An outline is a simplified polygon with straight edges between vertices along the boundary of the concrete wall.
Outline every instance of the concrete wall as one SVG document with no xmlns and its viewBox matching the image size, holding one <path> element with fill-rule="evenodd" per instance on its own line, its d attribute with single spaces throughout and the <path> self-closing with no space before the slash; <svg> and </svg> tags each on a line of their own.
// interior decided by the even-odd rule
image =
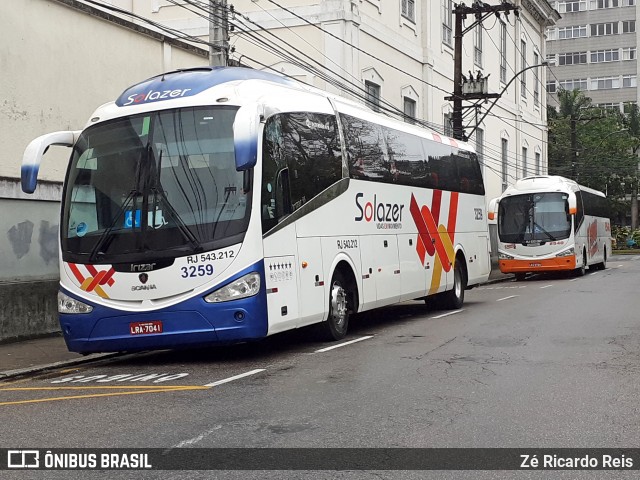
<svg viewBox="0 0 640 480">
<path fill-rule="evenodd" d="M 22 0 L 18 1 L 0 1 L 0 143 L 0 286 L 0 342 L 58 331 L 56 297 L 58 278 L 58 231 L 61 185 L 70 153 L 66 148 L 54 148 L 45 156 L 40 172 L 40 183 L 34 196 L 23 195 L 19 186 L 20 167 L 24 148 L 34 137 L 57 130 L 75 130 L 83 128 L 96 107 L 115 98 L 130 85 L 165 71 L 209 64 L 206 51 L 169 38 L 123 18 L 119 18 L 77 0 Z"/>
</svg>

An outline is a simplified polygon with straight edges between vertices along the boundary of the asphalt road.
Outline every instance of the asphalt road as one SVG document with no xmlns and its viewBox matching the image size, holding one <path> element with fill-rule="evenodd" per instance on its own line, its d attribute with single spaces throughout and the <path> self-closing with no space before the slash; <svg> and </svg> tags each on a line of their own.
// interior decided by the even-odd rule
<svg viewBox="0 0 640 480">
<path fill-rule="evenodd" d="M 316 448 L 339 447 L 406 447 L 639 448 L 640 301 L 637 293 L 640 270 L 640 257 L 612 257 L 607 269 L 578 278 L 558 275 L 533 276 L 524 281 L 491 284 L 467 292 L 464 308 L 455 312 L 432 309 L 419 302 L 410 302 L 353 318 L 349 338 L 338 344 L 316 343 L 308 330 L 280 335 L 256 344 L 178 352 L 161 352 L 138 354 L 0 384 L 0 446 L 6 448 L 161 448 L 166 451 L 198 447 Z M 516 472 L 383 472 L 185 472 L 153 471 L 144 473 L 108 472 L 109 478 L 401 478 L 514 478 Z M 71 472 L 9 472 L 12 478 L 87 478 L 101 473 Z M 624 472 L 553 472 L 554 478 L 623 478 Z M 519 478 L 548 478 L 552 472 L 517 472 Z"/>
</svg>

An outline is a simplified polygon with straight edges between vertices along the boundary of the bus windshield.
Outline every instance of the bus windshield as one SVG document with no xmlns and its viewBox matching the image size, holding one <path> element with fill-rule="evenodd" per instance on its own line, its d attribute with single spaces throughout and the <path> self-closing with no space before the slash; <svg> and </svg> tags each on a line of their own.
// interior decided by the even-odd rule
<svg viewBox="0 0 640 480">
<path fill-rule="evenodd" d="M 569 213 L 568 194 L 557 192 L 525 194 L 504 197 L 499 204 L 498 219 L 498 233 L 500 241 L 507 243 L 536 244 L 569 238 L 571 231 L 571 217 Z"/>
<path fill-rule="evenodd" d="M 250 184 L 244 176 L 251 172 L 236 172 L 233 137 L 233 123 L 238 107 L 198 107 L 162 111 L 121 118 L 91 127 L 82 133 L 74 148 L 68 172 L 63 202 L 63 217 L 61 227 L 61 244 L 64 260 L 82 263 L 107 262 L 134 262 L 219 248 L 242 241 L 249 220 L 250 197 L 243 187 Z"/>
</svg>

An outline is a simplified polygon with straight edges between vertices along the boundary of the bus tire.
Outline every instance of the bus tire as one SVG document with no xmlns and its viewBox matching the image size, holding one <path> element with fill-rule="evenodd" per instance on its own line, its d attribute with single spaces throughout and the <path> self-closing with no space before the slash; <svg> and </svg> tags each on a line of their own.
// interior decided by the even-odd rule
<svg viewBox="0 0 640 480">
<path fill-rule="evenodd" d="M 348 285 L 343 275 L 340 271 L 335 271 L 330 285 L 329 304 L 329 311 L 327 319 L 319 325 L 320 335 L 324 340 L 331 341 L 341 340 L 345 337 L 347 332 L 350 312 Z"/>
<path fill-rule="evenodd" d="M 515 272 L 515 277 L 516 281 L 524 281 L 526 277 L 526 273 L 521 272 L 517 272 L 516 274 Z"/>
<path fill-rule="evenodd" d="M 606 247 L 604 248 L 603 257 L 603 261 L 597 264 L 596 266 L 598 270 L 604 270 L 606 269 L 607 255 Z"/>
<path fill-rule="evenodd" d="M 455 258 L 453 272 L 454 270 L 454 282 L 453 289 L 442 294 L 442 304 L 445 309 L 459 309 L 463 306 L 466 286 L 466 276 L 463 262 L 457 257 Z"/>
<path fill-rule="evenodd" d="M 584 276 L 586 272 L 587 264 L 587 260 L 586 251 L 583 251 L 582 260 L 582 265 L 575 270 L 576 276 Z"/>
</svg>

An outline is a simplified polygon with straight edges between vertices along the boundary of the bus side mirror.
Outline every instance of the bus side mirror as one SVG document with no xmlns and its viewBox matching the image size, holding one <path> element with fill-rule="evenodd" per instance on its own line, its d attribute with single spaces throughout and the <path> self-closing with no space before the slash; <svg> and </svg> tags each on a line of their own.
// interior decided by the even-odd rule
<svg viewBox="0 0 640 480">
<path fill-rule="evenodd" d="M 51 145 L 72 147 L 79 136 L 81 131 L 60 131 L 43 135 L 31 141 L 25 150 L 23 157 L 21 169 L 21 184 L 23 192 L 31 194 L 36 190 L 39 168 L 42 157 Z"/>
<path fill-rule="evenodd" d="M 239 171 L 249 170 L 255 166 L 257 161 L 258 135 L 259 126 L 262 115 L 262 108 L 257 104 L 250 104 L 241 107 L 236 114 L 233 126 L 234 138 L 234 146 L 236 170 Z"/>
<path fill-rule="evenodd" d="M 498 198 L 493 198 L 495 199 L 491 199 L 489 203 L 487 216 L 489 221 L 496 221 L 497 217 L 496 213 L 498 205 Z"/>
<path fill-rule="evenodd" d="M 567 201 L 568 205 L 568 215 L 572 215 L 577 213 L 577 202 L 575 196 L 570 196 Z"/>
</svg>

